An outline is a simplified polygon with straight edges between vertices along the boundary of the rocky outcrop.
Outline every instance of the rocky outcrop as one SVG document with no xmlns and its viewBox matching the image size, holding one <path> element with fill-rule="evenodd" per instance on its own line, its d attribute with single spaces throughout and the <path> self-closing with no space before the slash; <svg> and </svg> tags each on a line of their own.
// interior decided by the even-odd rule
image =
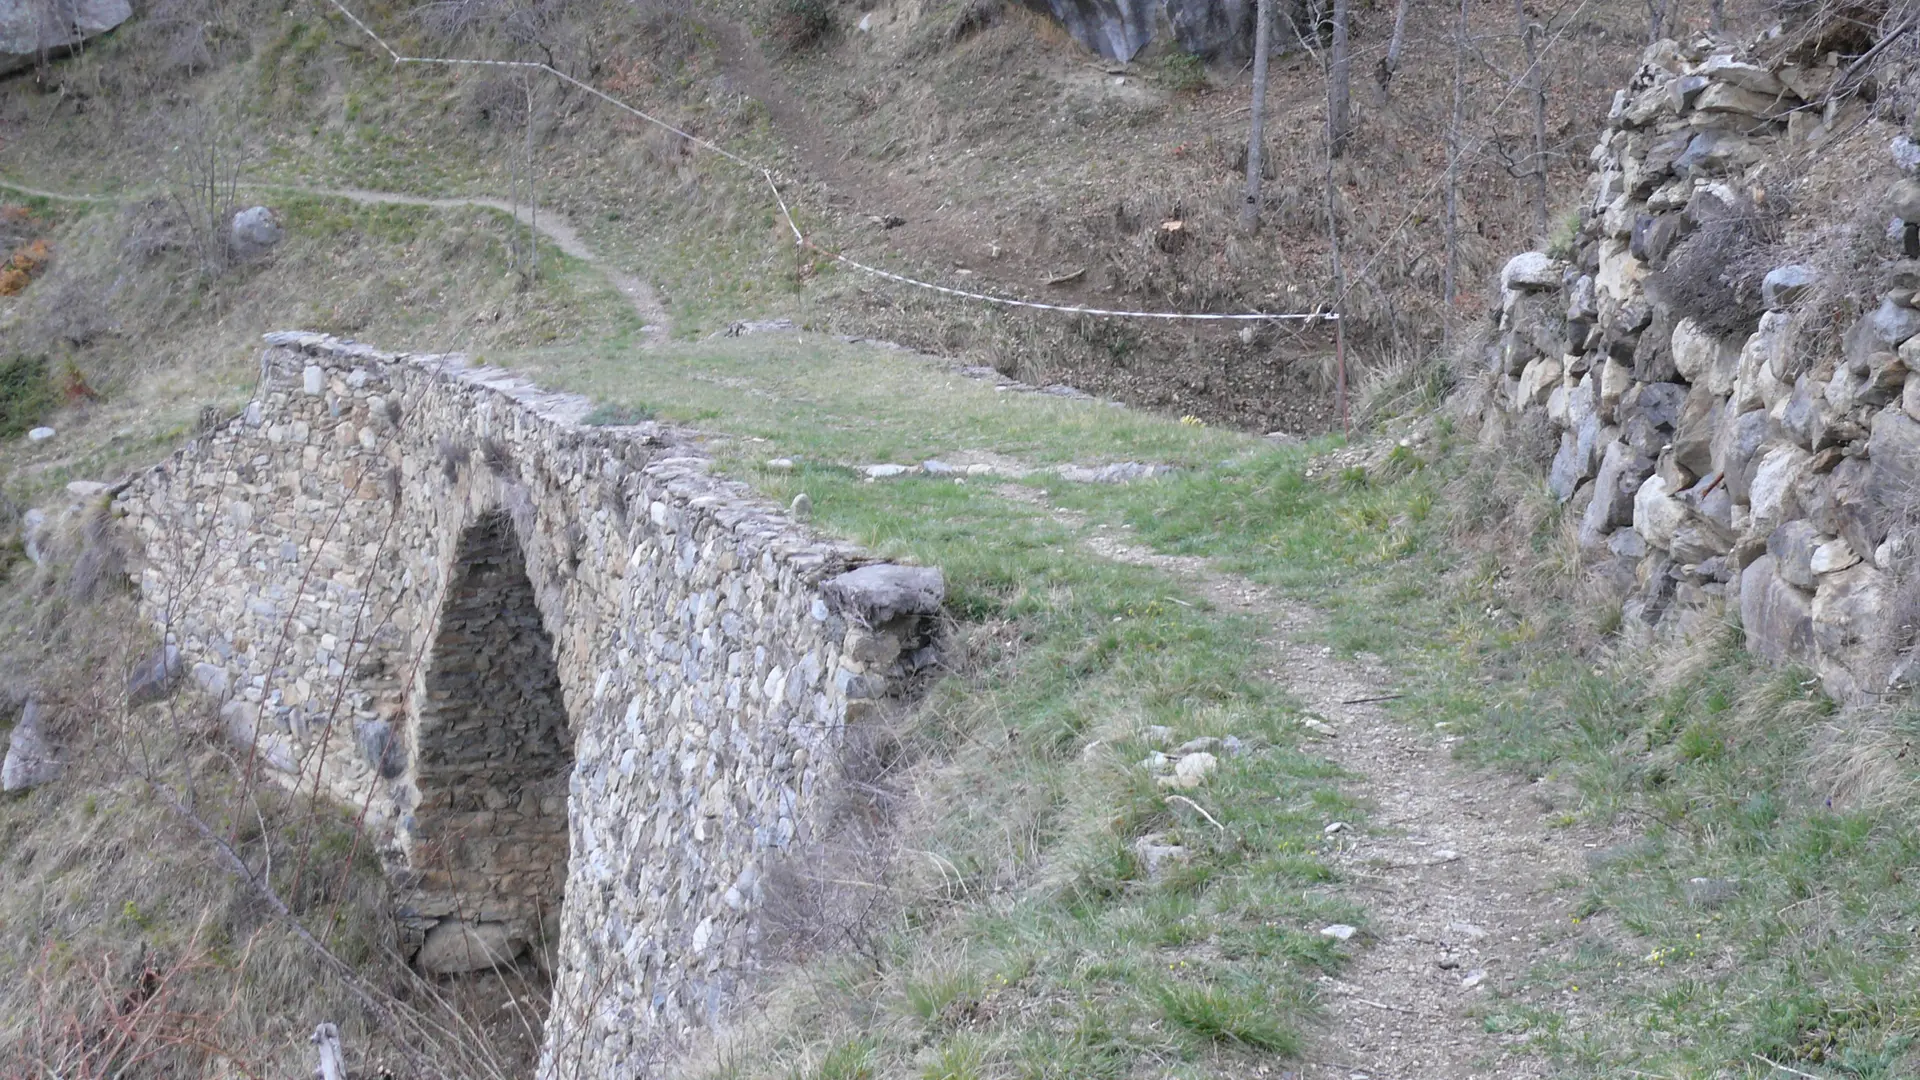
<svg viewBox="0 0 1920 1080">
<path fill-rule="evenodd" d="M 46 730 L 41 710 L 36 700 L 28 698 L 10 734 L 4 760 L 0 762 L 0 790 L 10 793 L 26 791 L 57 780 L 64 770 L 64 765 Z"/>
<path fill-rule="evenodd" d="M 1608 128 L 1597 146 L 1574 252 L 1566 262 L 1535 251 L 1514 258 L 1502 274 L 1496 338 L 1485 359 L 1505 412 L 1542 412 L 1560 436 L 1549 485 L 1579 521 L 1579 543 L 1598 583 L 1616 589 L 1628 615 L 1655 624 L 1676 610 L 1716 609 L 1738 614 L 1751 652 L 1776 662 L 1809 665 L 1840 701 L 1872 699 L 1903 678 L 1912 635 L 1898 615 L 1913 571 L 1908 532 L 1920 515 L 1920 358 L 1920 263 L 1902 261 L 1896 228 L 1874 267 L 1857 268 L 1842 285 L 1879 282 L 1834 346 L 1816 347 L 1801 331 L 1801 309 L 1822 285 L 1817 268 L 1793 262 L 1753 267 L 1770 250 L 1742 239 L 1770 219 L 1766 184 L 1787 149 L 1820 144 L 1835 127 L 1857 120 L 1824 98 L 1836 68 L 1754 63 L 1726 47 L 1702 40 L 1687 48 L 1665 41 L 1650 47 L 1631 85 L 1615 97 Z"/>
<path fill-rule="evenodd" d="M 88 39 L 117 27 L 132 16 L 129 0 L 0 0 L 0 74 L 7 74 L 30 66 L 43 57 L 62 55 Z"/>
<path fill-rule="evenodd" d="M 1111 60 L 1129 61 L 1158 36 L 1169 33 L 1184 51 L 1209 60 L 1239 60 L 1250 54 L 1256 5 L 1252 0 L 1023 0 L 1029 7 L 1057 18 L 1079 43 Z"/>
</svg>

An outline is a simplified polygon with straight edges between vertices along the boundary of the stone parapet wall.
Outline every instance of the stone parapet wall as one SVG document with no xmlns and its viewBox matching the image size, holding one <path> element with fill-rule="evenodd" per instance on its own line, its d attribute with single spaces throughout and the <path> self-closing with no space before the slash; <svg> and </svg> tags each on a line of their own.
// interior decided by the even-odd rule
<svg viewBox="0 0 1920 1080">
<path fill-rule="evenodd" d="M 1777 662 L 1807 664 L 1841 702 L 1874 701 L 1904 679 L 1915 611 L 1902 614 L 1912 575 L 1910 533 L 1920 505 L 1920 380 L 1908 374 L 1920 361 L 1920 263 L 1904 259 L 1897 240 L 1871 235 L 1870 265 L 1838 271 L 1800 264 L 1740 264 L 1790 229 L 1780 197 L 1835 131 L 1847 131 L 1885 166 L 1865 205 L 1879 207 L 1905 139 L 1888 155 L 1856 98 L 1828 94 L 1838 74 L 1831 57 L 1807 66 L 1754 60 L 1726 44 L 1652 45 L 1631 85 L 1616 97 L 1608 129 L 1591 155 L 1595 166 L 1570 262 L 1537 251 L 1516 257 L 1502 270 L 1496 339 L 1486 355 L 1502 416 L 1549 427 L 1557 441 L 1548 483 L 1578 518 L 1578 541 L 1596 583 L 1622 600 L 1628 618 L 1652 625 L 1678 609 L 1738 613 L 1751 651 Z M 1836 316 L 1834 298 L 1864 294 L 1876 279 L 1884 283 L 1823 342 L 1807 328 Z"/>
<path fill-rule="evenodd" d="M 686 1028 L 718 1019 L 736 983 L 753 970 L 767 858 L 808 842 L 835 783 L 844 733 L 931 660 L 931 633 L 945 587 L 937 571 L 872 563 L 854 548 L 813 535 L 736 483 L 714 477 L 692 437 L 657 425 L 587 427 L 591 403 L 452 356 L 399 356 L 310 334 L 271 335 L 254 402 L 124 488 L 116 502 L 140 542 L 136 577 L 145 608 L 218 707 L 223 727 L 261 769 L 365 814 L 397 882 L 399 913 L 423 969 L 454 972 L 536 951 L 559 965 L 544 1068 L 551 1075 L 626 1075 L 666 1052 Z"/>
</svg>

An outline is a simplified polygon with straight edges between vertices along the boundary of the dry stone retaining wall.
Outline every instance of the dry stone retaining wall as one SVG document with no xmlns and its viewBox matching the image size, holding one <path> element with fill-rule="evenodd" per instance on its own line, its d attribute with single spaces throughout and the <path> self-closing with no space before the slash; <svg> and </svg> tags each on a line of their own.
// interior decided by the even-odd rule
<svg viewBox="0 0 1920 1080">
<path fill-rule="evenodd" d="M 1600 143 L 1571 263 L 1535 251 L 1512 259 L 1502 272 L 1497 338 L 1486 356 L 1505 416 L 1549 427 L 1557 441 L 1549 477 L 1553 492 L 1579 516 L 1579 543 L 1597 583 L 1623 601 L 1626 616 L 1651 625 L 1677 610 L 1738 612 L 1750 650 L 1777 662 L 1808 664 L 1839 701 L 1872 701 L 1903 680 L 1913 643 L 1913 526 L 1920 503 L 1920 347 L 1920 269 L 1890 237 L 1871 266 L 1846 268 L 1863 283 L 1884 282 L 1835 347 L 1817 345 L 1803 322 L 1832 314 L 1806 310 L 1822 272 L 1805 265 L 1775 265 L 1762 279 L 1717 252 L 1764 250 L 1748 232 L 1782 225 L 1767 199 L 1787 160 L 1866 120 L 1857 99 L 1827 94 L 1838 73 L 1832 57 L 1810 66 L 1753 62 L 1726 45 L 1703 40 L 1684 47 L 1668 40 L 1650 47 L 1631 85 L 1619 93 Z M 1894 137 L 1888 170 L 1920 160 L 1910 140 Z M 1920 219 L 1920 183 L 1895 188 L 1890 214 L 1898 216 L 1903 189 Z M 1886 201 L 1877 190 L 1861 194 L 1874 207 Z"/>
<path fill-rule="evenodd" d="M 931 659 L 931 628 L 945 589 L 938 571 L 870 563 L 856 549 L 813 536 L 736 484 L 715 478 L 688 437 L 657 426 L 585 427 L 590 403 L 451 356 L 399 356 L 310 334 L 270 335 L 254 402 L 121 490 L 116 505 L 137 533 L 142 603 L 202 689 L 217 700 L 225 730 L 267 772 L 360 811 L 384 840 L 404 929 L 424 969 L 453 973 L 532 951 L 558 961 L 544 1070 L 551 1075 L 628 1075 L 719 1014 L 737 982 L 753 970 L 768 858 L 802 848 L 819 824 L 845 732 Z"/>
</svg>

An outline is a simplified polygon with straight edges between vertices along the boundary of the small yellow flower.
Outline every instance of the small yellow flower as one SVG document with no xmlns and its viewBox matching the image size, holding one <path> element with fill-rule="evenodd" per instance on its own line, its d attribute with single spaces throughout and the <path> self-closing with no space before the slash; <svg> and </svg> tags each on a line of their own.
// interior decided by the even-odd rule
<svg viewBox="0 0 1920 1080">
<path fill-rule="evenodd" d="M 1205 422 L 1196 416 L 1189 414 L 1184 416 L 1179 420 L 1183 426 L 1198 427 L 1205 427 Z"/>
</svg>

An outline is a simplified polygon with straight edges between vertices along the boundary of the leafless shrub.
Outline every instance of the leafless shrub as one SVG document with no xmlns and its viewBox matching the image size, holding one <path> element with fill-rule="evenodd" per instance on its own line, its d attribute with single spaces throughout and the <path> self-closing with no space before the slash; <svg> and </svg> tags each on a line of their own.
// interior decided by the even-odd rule
<svg viewBox="0 0 1920 1080">
<path fill-rule="evenodd" d="M 1765 310 L 1760 291 L 1761 281 L 1774 264 L 1773 255 L 1782 238 L 1789 208 L 1783 196 L 1769 194 L 1759 197 L 1738 196 L 1730 204 L 1702 195 L 1705 204 L 1688 212 L 1696 218 L 1696 228 L 1674 251 L 1663 270 L 1647 279 L 1648 293 L 1714 334 L 1724 337 L 1747 334 Z"/>
<path fill-rule="evenodd" d="M 481 448 L 481 458 L 489 470 L 497 475 L 504 474 L 512 468 L 513 462 L 511 451 L 505 443 L 493 438 L 482 439 Z"/>
<path fill-rule="evenodd" d="M 129 202 L 121 214 L 121 252 L 137 264 L 144 265 L 189 245 L 186 222 L 177 205 L 164 195 Z"/>
<path fill-rule="evenodd" d="M 464 88 L 461 113 L 468 122 L 477 126 L 490 126 L 507 129 L 513 129 L 524 123 L 528 115 L 528 97 L 524 90 L 521 79 L 513 75 L 490 75 L 473 80 Z"/>
<path fill-rule="evenodd" d="M 460 470 L 468 465 L 470 458 L 469 448 L 444 437 L 439 440 L 438 449 L 444 475 L 449 482 L 457 482 Z"/>
<path fill-rule="evenodd" d="M 185 238 L 201 272 L 210 276 L 222 272 L 232 263 L 230 226 L 238 205 L 238 188 L 250 156 L 244 130 L 236 115 L 216 107 L 199 107 L 184 111 L 165 135 L 168 145 L 162 177 L 167 197 L 184 226 Z"/>
</svg>

